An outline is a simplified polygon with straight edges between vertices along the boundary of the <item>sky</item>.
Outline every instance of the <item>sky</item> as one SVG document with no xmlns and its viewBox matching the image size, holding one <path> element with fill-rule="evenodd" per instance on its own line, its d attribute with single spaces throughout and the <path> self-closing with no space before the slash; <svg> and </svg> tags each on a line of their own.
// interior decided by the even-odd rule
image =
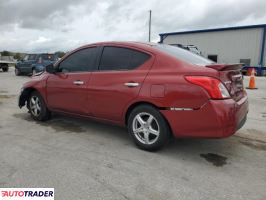
<svg viewBox="0 0 266 200">
<path fill-rule="evenodd" d="M 154 43 L 159 41 L 159 33 L 179 31 L 244 25 L 259 24 L 266 24 L 266 4 L 265 0 L 96 0 L 0 0 L 0 51 L 5 50 L 17 52 L 38 53 L 44 52 L 67 51 L 85 44 L 102 41 L 148 41 L 148 22 L 149 10 L 152 10 L 152 31 L 151 38 Z"/>
</svg>

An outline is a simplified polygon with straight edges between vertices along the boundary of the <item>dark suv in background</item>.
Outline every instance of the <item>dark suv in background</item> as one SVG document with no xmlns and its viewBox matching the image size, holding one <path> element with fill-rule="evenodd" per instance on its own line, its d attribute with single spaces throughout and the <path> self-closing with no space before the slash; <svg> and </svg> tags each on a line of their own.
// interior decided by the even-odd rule
<svg viewBox="0 0 266 200">
<path fill-rule="evenodd" d="M 29 75 L 37 73 L 43 71 L 47 65 L 54 63 L 58 60 L 58 56 L 55 54 L 49 54 L 45 53 L 43 54 L 28 54 L 20 61 L 16 64 L 15 69 L 15 73 L 17 76 L 23 74 Z"/>
</svg>

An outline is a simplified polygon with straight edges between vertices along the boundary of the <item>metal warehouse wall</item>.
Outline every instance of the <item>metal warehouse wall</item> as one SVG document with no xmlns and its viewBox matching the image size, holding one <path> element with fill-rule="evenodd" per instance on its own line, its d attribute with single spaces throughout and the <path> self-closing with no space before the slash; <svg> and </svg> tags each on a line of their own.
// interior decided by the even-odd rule
<svg viewBox="0 0 266 200">
<path fill-rule="evenodd" d="M 191 44 L 197 46 L 202 53 L 205 58 L 209 55 L 218 55 L 218 62 L 223 63 L 239 63 L 241 59 L 251 59 L 250 65 L 253 66 L 258 65 L 261 51 L 261 45 L 263 33 L 263 28 L 256 28 L 252 29 L 230 30 L 213 32 L 193 33 L 184 34 L 176 35 L 169 35 L 164 39 L 163 43 L 168 44 L 180 44 L 187 45 Z"/>
</svg>

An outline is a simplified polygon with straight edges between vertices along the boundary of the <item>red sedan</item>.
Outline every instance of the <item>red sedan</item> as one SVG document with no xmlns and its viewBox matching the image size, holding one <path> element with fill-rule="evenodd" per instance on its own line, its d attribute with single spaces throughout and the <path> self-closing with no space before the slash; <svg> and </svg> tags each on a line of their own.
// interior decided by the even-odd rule
<svg viewBox="0 0 266 200">
<path fill-rule="evenodd" d="M 19 100 L 19 107 L 26 105 L 33 119 L 43 121 L 49 119 L 52 112 L 56 112 L 91 118 L 116 124 L 126 126 L 135 143 L 141 148 L 147 150 L 156 150 L 166 144 L 172 134 L 176 137 L 219 138 L 227 137 L 235 133 L 245 122 L 248 111 L 248 98 L 243 86 L 242 76 L 240 70 L 242 66 L 238 64 L 218 64 L 181 48 L 160 44 L 132 42 L 105 42 L 83 46 L 69 53 L 54 65 L 46 66 L 46 72 L 33 76 L 31 80 L 24 85 Z"/>
</svg>

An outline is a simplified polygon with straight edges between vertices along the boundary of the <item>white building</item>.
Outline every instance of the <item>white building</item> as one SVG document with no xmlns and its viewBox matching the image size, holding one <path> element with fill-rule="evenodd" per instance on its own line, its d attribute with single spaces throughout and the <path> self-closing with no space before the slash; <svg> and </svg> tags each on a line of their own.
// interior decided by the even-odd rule
<svg viewBox="0 0 266 200">
<path fill-rule="evenodd" d="M 266 28 L 266 24 L 259 25 L 243 26 L 236 27 L 220 28 L 178 32 L 163 33 L 159 34 L 160 36 L 160 43 L 171 44 L 194 45 L 200 50 L 203 56 L 211 59 L 220 63 L 245 63 L 246 66 L 261 66 L 265 67 L 265 50 Z"/>
</svg>

